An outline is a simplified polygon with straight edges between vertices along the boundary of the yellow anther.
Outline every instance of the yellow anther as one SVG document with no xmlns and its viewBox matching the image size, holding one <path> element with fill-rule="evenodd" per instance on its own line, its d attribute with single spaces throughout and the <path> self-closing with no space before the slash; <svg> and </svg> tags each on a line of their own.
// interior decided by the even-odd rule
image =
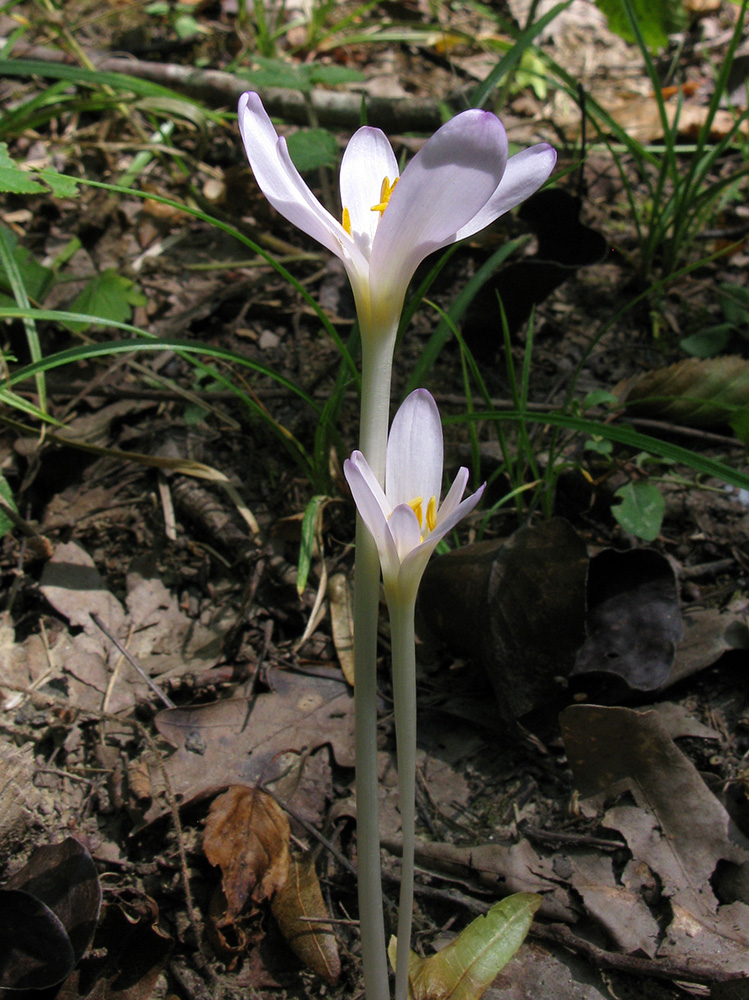
<svg viewBox="0 0 749 1000">
<path fill-rule="evenodd" d="M 436 496 L 432 496 L 428 503 L 426 513 L 426 523 L 429 533 L 433 532 L 436 526 L 437 520 L 437 500 Z"/>
<path fill-rule="evenodd" d="M 407 502 L 408 506 L 413 510 L 417 517 L 420 529 L 422 527 L 423 519 L 423 512 L 422 508 L 423 504 L 423 497 L 417 497 Z"/>
<path fill-rule="evenodd" d="M 342 225 L 346 233 L 350 236 L 351 234 L 351 224 L 350 213 L 347 207 L 344 206 L 342 216 Z"/>
<path fill-rule="evenodd" d="M 380 193 L 380 202 L 376 205 L 371 207 L 371 211 L 378 211 L 381 215 L 386 209 L 393 191 L 398 182 L 399 178 L 396 177 L 391 186 L 387 175 L 383 180 Z"/>
</svg>

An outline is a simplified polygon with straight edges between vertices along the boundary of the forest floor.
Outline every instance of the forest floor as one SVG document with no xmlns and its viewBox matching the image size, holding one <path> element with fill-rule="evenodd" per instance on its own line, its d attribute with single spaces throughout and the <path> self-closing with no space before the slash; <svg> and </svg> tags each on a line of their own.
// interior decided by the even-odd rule
<svg viewBox="0 0 749 1000">
<path fill-rule="evenodd" d="M 6 109 L 28 107 L 26 126 L 2 133 L 14 162 L 119 185 L 143 147 L 150 152 L 135 187 L 199 210 L 81 185 L 67 193 L 7 193 L 0 216 L 32 304 L 124 320 L 158 338 L 236 352 L 253 368 L 172 348 L 81 356 L 46 373 L 47 412 L 60 423 L 41 432 L 30 415 L 3 408 L 0 471 L 16 508 L 0 545 L 0 921 L 9 948 L 0 975 L 2 997 L 189 998 L 363 996 L 358 938 L 350 648 L 354 512 L 340 466 L 358 440 L 355 384 L 343 393 L 335 436 L 315 455 L 319 413 L 338 390 L 341 355 L 304 293 L 320 304 L 344 343 L 354 327 L 354 304 L 342 266 L 269 208 L 246 165 L 230 101 L 197 78 L 198 95 L 148 147 L 143 140 L 163 122 L 164 95 L 123 96 L 108 77 L 85 84 L 42 77 L 39 67 L 86 53 L 101 73 L 158 64 L 166 87 L 173 66 L 230 71 L 254 64 L 249 31 L 238 27 L 236 3 L 76 5 L 75 15 L 22 3 L 0 10 L 0 35 L 10 39 L 2 62 L 34 57 L 37 73 L 2 74 L 0 96 Z M 481 546 L 434 559 L 425 577 L 418 622 L 419 770 L 415 950 L 427 955 L 508 892 L 538 891 L 544 898 L 528 940 L 485 995 L 491 1000 L 749 999 L 749 701 L 747 697 L 749 492 L 668 458 L 541 422 L 483 421 L 445 424 L 447 474 L 464 464 L 490 488 L 461 540 Z M 735 181 L 669 274 L 657 254 L 646 274 L 632 206 L 648 207 L 642 167 L 623 151 L 618 160 L 542 62 L 523 62 L 498 110 L 514 147 L 549 141 L 560 153 L 551 198 L 505 218 L 454 252 L 426 297 L 445 310 L 496 249 L 520 242 L 459 322 L 496 412 L 516 409 L 496 295 L 506 303 L 515 375 L 526 366 L 528 411 L 606 414 L 584 400 L 685 360 L 682 341 L 726 321 L 725 285 L 749 329 L 747 179 Z M 362 80 L 331 88 L 352 97 L 357 119 L 363 93 L 422 121 L 443 101 L 480 84 L 498 58 L 486 40 L 504 37 L 489 8 L 400 0 L 361 11 L 336 35 L 294 27 L 277 35 L 278 55 L 292 65 L 356 68 Z M 576 0 L 536 39 L 541 54 L 563 67 L 629 133 L 655 149 L 664 129 L 639 50 L 610 32 L 595 5 Z M 681 112 L 684 173 L 739 11 L 733 2 L 692 11 L 658 64 Z M 745 434 L 682 407 L 610 415 L 619 424 L 745 471 Z M 387 927 L 395 928 L 400 842 L 387 618 L 382 606 L 380 676 L 381 828 Z M 446 419 L 467 411 L 462 353 L 451 339 L 424 375 Z M 664 515 L 647 543 L 612 515 L 615 491 L 656 485 Z M 392 399 L 397 406 L 440 318 L 423 302 L 398 348 Z M 41 355 L 115 340 L 117 330 L 38 319 Z M 718 363 L 745 410 L 748 378 L 738 309 Z M 502 426 L 527 487 L 554 468 L 553 489 L 528 491 L 482 518 L 510 489 L 496 428 Z M 5 319 L 0 343 L 10 371 L 31 360 L 24 323 Z M 749 150 L 746 134 L 714 164 L 705 184 L 741 170 Z M 234 226 L 284 263 L 297 285 L 206 217 Z M 408 125 L 390 135 L 397 157 L 414 155 L 427 130 Z M 309 576 L 298 588 L 304 510 L 315 512 Z M 355 126 L 335 124 L 323 101 L 314 112 L 342 150 Z M 745 108 L 748 50 L 739 49 L 731 91 Z M 326 200 L 336 174 L 323 168 L 304 175 Z M 522 23 L 529 11 L 517 0 L 501 16 Z M 38 385 L 27 379 L 18 393 L 38 405 Z M 50 895 L 64 898 L 65 916 L 50 917 Z M 0 305 L 13 304 L 5 266 Z M 292 442 L 314 458 L 306 475 Z M 488 408 L 472 382 L 473 409 Z"/>
</svg>

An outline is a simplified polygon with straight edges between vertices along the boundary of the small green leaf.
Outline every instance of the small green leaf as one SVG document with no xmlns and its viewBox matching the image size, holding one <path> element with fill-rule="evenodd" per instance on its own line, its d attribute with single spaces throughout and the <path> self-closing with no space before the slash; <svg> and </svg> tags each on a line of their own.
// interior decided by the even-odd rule
<svg viewBox="0 0 749 1000">
<path fill-rule="evenodd" d="M 478 1000 L 522 944 L 542 899 L 538 894 L 519 893 L 508 897 L 491 907 L 487 914 L 479 917 L 466 927 L 456 939 L 439 952 L 424 960 L 411 951 L 409 963 L 409 978 L 413 1000 Z M 396 940 L 392 938 L 388 950 L 391 965 L 395 968 Z"/>
<path fill-rule="evenodd" d="M 132 306 L 145 305 L 147 300 L 133 281 L 119 274 L 113 269 L 109 269 L 94 277 L 71 304 L 68 311 L 99 317 L 104 321 L 128 322 L 132 315 Z M 74 332 L 81 332 L 88 328 L 88 323 L 70 322 L 65 325 Z"/>
<path fill-rule="evenodd" d="M 30 300 L 41 303 L 54 279 L 54 274 L 52 270 L 43 266 L 24 248 L 20 246 L 14 233 L 10 230 L 3 227 L 3 237 L 15 262 L 23 286 Z M 3 293 L 11 291 L 10 279 L 4 266 L 0 263 L 0 289 Z M 8 295 L 0 294 L 0 305 L 15 305 L 15 298 Z"/>
<path fill-rule="evenodd" d="M 620 504 L 611 506 L 612 514 L 624 530 L 649 543 L 656 539 L 660 531 L 665 511 L 665 499 L 656 485 L 648 481 L 634 482 L 630 482 L 616 491 L 614 496 L 622 500 Z"/>
<path fill-rule="evenodd" d="M 583 409 L 586 411 L 596 406 L 602 405 L 615 406 L 619 402 L 616 395 L 607 390 L 601 389 L 590 391 L 584 398 L 583 403 Z"/>
<path fill-rule="evenodd" d="M 604 456 L 609 456 L 613 449 L 612 441 L 604 439 L 592 438 L 585 442 L 584 450 L 592 452 Z"/>
<path fill-rule="evenodd" d="M 737 327 L 749 327 L 749 289 L 729 283 L 724 283 L 719 286 L 718 301 L 724 316 L 727 321 Z"/>
<path fill-rule="evenodd" d="M 179 39 L 189 39 L 201 34 L 205 34 L 206 30 L 192 15 L 186 14 L 182 14 L 175 18 L 173 25 L 176 34 Z"/>
<path fill-rule="evenodd" d="M 306 506 L 302 521 L 301 538 L 298 566 L 297 583 L 297 590 L 300 596 L 304 591 L 308 578 L 319 520 L 320 512 L 323 503 L 327 498 L 323 495 L 314 495 Z"/>
<path fill-rule="evenodd" d="M 311 83 L 332 86 L 345 83 L 361 82 L 366 79 L 365 74 L 358 70 L 340 65 L 312 64 L 309 71 L 309 79 Z"/>
<path fill-rule="evenodd" d="M 11 489 L 2 473 L 0 471 L 0 495 L 13 510 L 17 512 L 17 507 L 15 503 Z M 1 508 L 0 511 L 0 538 L 4 537 L 13 526 L 13 523 Z"/>
<path fill-rule="evenodd" d="M 668 35 L 679 30 L 685 25 L 686 17 L 682 3 L 671 0 L 632 0 L 632 7 L 645 42 L 652 52 L 661 49 L 668 43 Z M 596 4 L 605 16 L 610 30 L 631 43 L 635 40 L 622 0 L 596 0 Z"/>
<path fill-rule="evenodd" d="M 732 429 L 737 437 L 745 446 L 749 446 L 749 409 L 745 407 L 735 411 L 729 422 Z"/>
<path fill-rule="evenodd" d="M 308 92 L 311 87 L 308 67 L 301 65 L 295 66 L 278 59 L 265 58 L 257 56 L 253 59 L 258 65 L 258 69 L 248 69 L 242 68 L 238 70 L 238 75 L 249 80 L 258 87 L 280 87 L 299 91 L 303 93 Z"/>
<path fill-rule="evenodd" d="M 4 193 L 25 194 L 46 193 L 44 186 L 36 182 L 27 171 L 23 170 L 9 156 L 6 143 L 0 143 L 0 192 Z"/>
<path fill-rule="evenodd" d="M 295 166 L 302 173 L 321 167 L 333 167 L 338 163 L 339 151 L 337 140 L 331 133 L 321 127 L 312 129 L 302 129 L 289 135 L 287 139 L 289 153 Z"/>
<path fill-rule="evenodd" d="M 680 341 L 680 345 L 687 354 L 700 358 L 707 358 L 721 353 L 727 346 L 734 328 L 731 323 L 724 323 L 706 328 L 699 332 L 685 337 Z"/>
</svg>

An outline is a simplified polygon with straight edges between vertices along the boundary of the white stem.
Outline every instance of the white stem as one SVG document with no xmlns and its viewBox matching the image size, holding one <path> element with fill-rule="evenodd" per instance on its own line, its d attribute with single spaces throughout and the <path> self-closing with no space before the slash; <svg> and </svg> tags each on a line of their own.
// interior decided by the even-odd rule
<svg viewBox="0 0 749 1000">
<path fill-rule="evenodd" d="M 414 615 L 416 599 L 403 600 L 391 599 L 388 603 L 391 631 L 393 693 L 397 751 L 397 763 L 402 839 L 401 881 L 398 922 L 395 1000 L 408 1000 L 408 977 L 414 892 L 415 787 L 417 734 Z"/>
<path fill-rule="evenodd" d="M 379 830 L 377 742 L 377 637 L 380 573 L 379 558 L 374 541 L 361 520 L 357 517 L 354 589 L 355 746 L 356 768 L 358 887 L 362 960 L 366 1000 L 390 1000 L 383 916 Z M 371 337 L 362 332 L 362 378 L 360 448 L 377 478 L 383 485 L 388 428 L 390 387 L 395 329 L 385 336 Z"/>
</svg>

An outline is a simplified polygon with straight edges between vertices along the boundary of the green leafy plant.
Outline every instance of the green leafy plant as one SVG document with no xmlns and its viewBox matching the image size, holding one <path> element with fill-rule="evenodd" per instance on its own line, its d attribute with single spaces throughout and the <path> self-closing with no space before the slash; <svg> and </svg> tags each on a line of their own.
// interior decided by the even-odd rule
<svg viewBox="0 0 749 1000">
<path fill-rule="evenodd" d="M 749 290 L 732 283 L 723 283 L 718 286 L 717 301 L 723 315 L 723 322 L 708 326 L 682 339 L 680 343 L 683 350 L 690 355 L 701 358 L 706 358 L 723 352 L 727 347 L 732 336 L 738 335 L 749 341 Z"/>
<path fill-rule="evenodd" d="M 713 139 L 717 115 L 728 98 L 728 82 L 736 51 L 743 37 L 747 4 L 744 0 L 723 60 L 717 72 L 711 97 L 693 144 L 684 147 L 678 143 L 682 104 L 680 98 L 672 115 L 663 95 L 660 75 L 651 55 L 633 0 L 621 0 L 636 45 L 652 88 L 663 136 L 662 145 L 647 145 L 640 142 L 587 92 L 582 96 L 585 112 L 611 153 L 621 178 L 625 195 L 637 236 L 638 250 L 634 263 L 641 288 L 646 288 L 654 272 L 667 276 L 675 272 L 689 260 L 694 241 L 727 199 L 738 196 L 741 182 L 749 175 L 743 132 L 749 119 L 749 111 L 734 109 L 732 122 L 717 139 Z M 578 82 L 558 64 L 550 61 L 550 69 L 569 95 L 577 101 L 581 98 Z M 731 156 L 736 160 L 735 169 L 724 169 Z M 644 186 L 645 198 L 640 197 L 639 185 Z"/>
</svg>

